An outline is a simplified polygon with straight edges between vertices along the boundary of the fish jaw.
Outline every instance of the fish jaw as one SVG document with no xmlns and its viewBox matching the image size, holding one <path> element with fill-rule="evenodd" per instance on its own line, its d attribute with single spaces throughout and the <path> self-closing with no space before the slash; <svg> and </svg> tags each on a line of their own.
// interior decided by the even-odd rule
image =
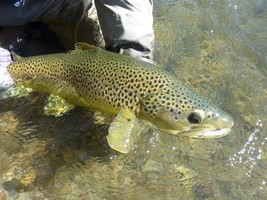
<svg viewBox="0 0 267 200">
<path fill-rule="evenodd" d="M 176 95 L 165 94 L 166 99 L 168 99 L 171 101 L 164 104 L 159 104 L 160 101 L 156 94 L 145 99 L 145 103 L 141 103 L 139 117 L 148 121 L 161 131 L 164 132 L 179 136 L 184 136 L 198 138 L 217 138 L 222 137 L 228 134 L 234 123 L 234 121 L 232 117 L 224 111 L 205 100 L 193 94 L 193 92 L 189 93 L 188 89 L 188 96 L 182 96 L 182 99 L 187 98 L 187 103 L 180 106 L 177 102 L 181 103 L 181 97 L 177 98 L 172 97 Z M 156 108 L 153 111 L 152 108 Z M 145 112 L 146 110 L 151 112 Z M 190 105 L 190 101 L 192 102 Z"/>
<path fill-rule="evenodd" d="M 211 131 L 207 131 L 203 133 L 201 133 L 191 136 L 193 138 L 204 138 L 209 139 L 216 138 L 220 138 L 228 134 L 231 130 L 230 128 L 222 128 L 224 129 L 220 129 Z"/>
<path fill-rule="evenodd" d="M 164 132 L 179 136 L 183 136 L 195 138 L 203 138 L 205 139 L 220 138 L 230 133 L 231 129 L 234 125 L 234 121 L 232 117 L 226 113 L 223 113 L 223 111 L 221 111 L 221 115 L 213 115 L 216 117 L 210 118 L 204 118 L 199 124 L 195 124 L 189 123 L 187 119 L 182 119 L 181 118 L 179 122 L 177 122 L 176 127 L 171 129 L 165 128 L 157 128 L 160 130 Z"/>
<path fill-rule="evenodd" d="M 234 121 L 231 116 L 227 115 L 227 117 L 223 117 L 216 120 L 216 122 L 210 123 L 210 130 L 204 131 L 202 133 L 202 131 L 198 133 L 191 136 L 191 137 L 196 138 L 204 138 L 209 139 L 216 138 L 220 138 L 230 133 L 232 126 L 233 128 L 234 122 Z"/>
</svg>

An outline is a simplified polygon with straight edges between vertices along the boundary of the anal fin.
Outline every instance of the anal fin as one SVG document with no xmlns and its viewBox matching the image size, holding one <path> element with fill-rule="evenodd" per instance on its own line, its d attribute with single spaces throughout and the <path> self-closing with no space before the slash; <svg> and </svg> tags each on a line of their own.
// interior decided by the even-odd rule
<svg viewBox="0 0 267 200">
<path fill-rule="evenodd" d="M 51 115 L 58 117 L 61 116 L 71 110 L 75 107 L 74 105 L 69 103 L 64 99 L 63 99 L 56 95 L 50 94 L 47 99 L 44 108 L 44 114 L 48 116 Z"/>
</svg>

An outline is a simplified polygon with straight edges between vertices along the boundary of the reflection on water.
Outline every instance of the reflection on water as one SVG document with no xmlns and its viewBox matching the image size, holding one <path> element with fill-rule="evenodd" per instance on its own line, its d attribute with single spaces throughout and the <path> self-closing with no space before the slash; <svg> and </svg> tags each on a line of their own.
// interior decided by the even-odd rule
<svg viewBox="0 0 267 200">
<path fill-rule="evenodd" d="M 257 161 L 262 159 L 263 150 L 267 137 L 263 138 L 260 134 L 262 125 L 261 121 L 258 121 L 256 125 L 257 127 L 251 134 L 248 139 L 247 141 L 242 148 L 242 149 L 229 158 L 229 162 L 230 166 L 235 167 L 240 165 L 246 167 L 246 172 L 245 174 L 249 177 L 250 177 L 253 170 L 253 168 L 257 166 Z"/>
<path fill-rule="evenodd" d="M 109 148 L 105 138 L 108 126 L 102 125 L 93 125 L 92 114 L 85 109 L 77 108 L 58 118 L 42 115 L 45 96 L 33 93 L 29 97 L 11 98 L 0 101 L 0 196 L 3 200 L 7 194 L 11 199 L 165 199 L 267 199 L 266 184 L 267 178 L 266 169 L 267 165 L 266 146 L 267 81 L 266 77 L 267 61 L 267 2 L 263 0 L 246 1 L 242 0 L 213 1 L 173 0 L 160 0 L 155 2 L 154 12 L 156 41 L 155 48 L 155 61 L 169 71 L 173 72 L 183 81 L 230 113 L 236 121 L 230 135 L 220 139 L 208 140 L 187 139 L 156 132 L 149 132 L 142 137 L 132 151 L 127 155 L 118 154 Z"/>
</svg>

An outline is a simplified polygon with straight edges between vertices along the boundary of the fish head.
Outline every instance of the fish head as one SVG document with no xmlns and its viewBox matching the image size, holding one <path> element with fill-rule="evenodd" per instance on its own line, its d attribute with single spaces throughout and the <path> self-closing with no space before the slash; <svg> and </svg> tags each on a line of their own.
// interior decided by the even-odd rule
<svg viewBox="0 0 267 200">
<path fill-rule="evenodd" d="M 182 89 L 170 89 L 165 92 L 161 93 L 152 94 L 148 96 L 142 101 L 140 109 L 141 116 L 155 126 L 161 131 L 172 134 L 182 136 L 187 136 L 197 138 L 218 138 L 223 136 L 229 133 L 231 128 L 234 123 L 233 118 L 228 114 L 219 108 L 213 105 L 207 101 L 197 95 L 192 91 L 186 87 L 182 87 Z"/>
</svg>

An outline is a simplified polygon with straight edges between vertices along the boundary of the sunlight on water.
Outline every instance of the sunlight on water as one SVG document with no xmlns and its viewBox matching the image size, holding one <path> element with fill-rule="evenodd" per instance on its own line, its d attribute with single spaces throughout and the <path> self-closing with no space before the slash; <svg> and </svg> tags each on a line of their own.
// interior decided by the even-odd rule
<svg viewBox="0 0 267 200">
<path fill-rule="evenodd" d="M 239 165 L 244 165 L 247 171 L 246 174 L 249 177 L 251 177 L 251 173 L 253 173 L 253 169 L 256 165 L 257 167 L 258 160 L 262 160 L 263 148 L 264 147 L 267 139 L 267 137 L 263 138 L 260 134 L 260 133 L 262 129 L 262 121 L 260 120 L 256 123 L 256 127 L 255 129 L 249 137 L 247 141 L 244 145 L 242 149 L 231 157 L 229 160 L 230 166 L 235 167 Z"/>
<path fill-rule="evenodd" d="M 140 137 L 130 153 L 124 156 L 110 149 L 106 140 L 108 125 L 93 124 L 93 114 L 85 109 L 77 108 L 60 117 L 44 116 L 44 106 L 48 96 L 33 93 L 26 97 L 10 98 L 0 100 L 0 199 L 71 199 L 190 199 L 267 199 L 267 122 L 266 118 L 267 110 L 267 72 L 267 3 L 263 0 L 228 0 L 224 1 L 206 0 L 160 0 L 154 1 L 155 57 L 155 62 L 203 95 L 232 115 L 236 123 L 230 134 L 220 139 L 204 140 L 181 138 L 151 130 Z M 22 52 L 24 41 L 23 34 L 18 34 L 10 44 L 14 45 L 19 43 Z M 59 51 L 63 49 L 55 47 L 49 50 Z"/>
</svg>

